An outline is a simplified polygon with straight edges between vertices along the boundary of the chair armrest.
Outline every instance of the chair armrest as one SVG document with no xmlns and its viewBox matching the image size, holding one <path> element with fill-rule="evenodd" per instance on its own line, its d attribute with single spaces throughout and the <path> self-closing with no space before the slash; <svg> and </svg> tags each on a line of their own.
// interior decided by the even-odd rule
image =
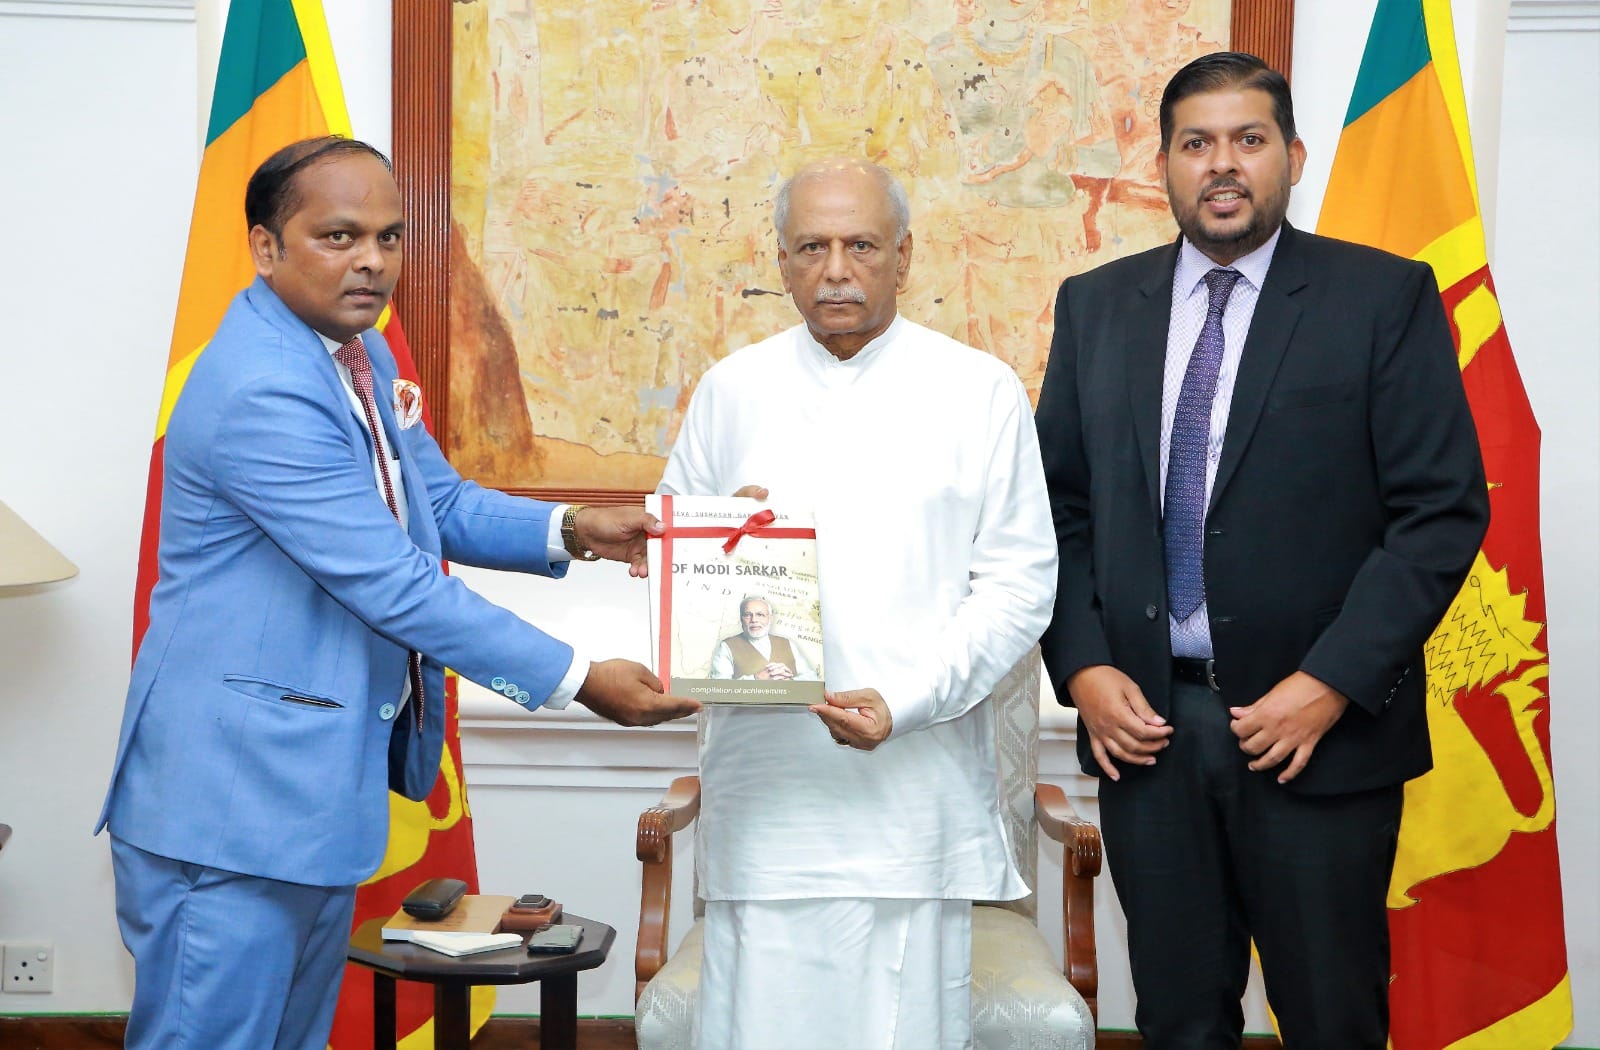
<svg viewBox="0 0 1600 1050">
<path fill-rule="evenodd" d="M 1079 817 L 1059 786 L 1041 783 L 1035 786 L 1034 801 L 1035 817 L 1045 834 L 1063 845 L 1064 974 L 1087 1002 L 1093 1016 L 1097 1017 L 1098 966 L 1094 923 L 1093 880 L 1102 871 L 1101 834 L 1095 825 Z"/>
<path fill-rule="evenodd" d="M 685 776 L 674 779 L 660 803 L 640 814 L 636 837 L 636 855 L 643 864 L 639 928 L 635 959 L 635 1001 L 666 961 L 672 881 L 672 836 L 696 820 L 700 805 L 700 784 L 697 776 Z"/>
</svg>

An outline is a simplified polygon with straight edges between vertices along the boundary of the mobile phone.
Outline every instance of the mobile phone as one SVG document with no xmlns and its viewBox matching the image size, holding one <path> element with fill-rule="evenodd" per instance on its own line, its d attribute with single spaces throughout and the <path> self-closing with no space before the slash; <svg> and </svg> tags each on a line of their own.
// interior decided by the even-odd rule
<svg viewBox="0 0 1600 1050">
<path fill-rule="evenodd" d="M 529 938 L 527 945 L 527 952 L 535 954 L 550 954 L 569 953 L 575 950 L 582 938 L 583 926 L 575 924 L 557 924 L 544 927 L 534 932 Z"/>
</svg>

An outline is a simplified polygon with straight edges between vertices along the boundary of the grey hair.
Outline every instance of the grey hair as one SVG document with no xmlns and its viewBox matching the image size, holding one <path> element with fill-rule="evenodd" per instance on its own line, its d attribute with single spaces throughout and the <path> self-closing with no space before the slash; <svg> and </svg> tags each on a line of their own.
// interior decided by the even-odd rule
<svg viewBox="0 0 1600 1050">
<path fill-rule="evenodd" d="M 781 246 L 790 215 L 792 191 L 796 184 L 825 173 L 853 168 L 871 175 L 882 190 L 889 204 L 896 225 L 895 246 L 903 242 L 909 230 L 910 220 L 909 198 L 903 185 L 890 171 L 881 165 L 858 159 L 845 159 L 818 162 L 805 166 L 782 183 L 774 200 L 774 230 Z"/>
<path fill-rule="evenodd" d="M 769 616 L 772 615 L 772 605 L 769 599 L 760 594 L 751 594 L 744 597 L 739 604 L 739 613 L 741 617 L 750 603 L 757 602 L 764 604 L 767 608 Z"/>
</svg>

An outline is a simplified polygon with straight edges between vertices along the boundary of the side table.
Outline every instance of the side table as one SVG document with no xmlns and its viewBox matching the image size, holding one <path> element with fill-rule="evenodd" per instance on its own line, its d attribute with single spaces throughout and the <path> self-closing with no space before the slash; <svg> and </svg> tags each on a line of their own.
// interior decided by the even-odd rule
<svg viewBox="0 0 1600 1050">
<path fill-rule="evenodd" d="M 574 1050 L 576 1042 L 577 972 L 599 967 L 605 960 L 616 935 L 611 926 L 566 912 L 561 922 L 584 926 L 583 937 L 574 953 L 530 955 L 523 945 L 456 958 L 405 942 L 383 941 L 380 933 L 386 917 L 377 917 L 362 924 L 351 937 L 348 960 L 374 971 L 374 1047 L 378 1050 L 394 1050 L 397 1041 L 395 980 L 425 981 L 434 985 L 434 1043 L 436 1050 L 467 1050 L 470 1040 L 470 989 L 476 985 L 498 985 L 540 982 L 541 1046 L 545 1050 Z"/>
</svg>

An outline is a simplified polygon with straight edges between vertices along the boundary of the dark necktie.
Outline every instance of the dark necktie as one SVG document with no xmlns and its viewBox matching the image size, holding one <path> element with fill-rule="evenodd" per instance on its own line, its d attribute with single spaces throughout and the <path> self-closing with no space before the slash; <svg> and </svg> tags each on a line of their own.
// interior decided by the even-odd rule
<svg viewBox="0 0 1600 1050">
<path fill-rule="evenodd" d="M 369 430 L 374 440 L 374 448 L 386 501 L 396 520 L 401 520 L 387 461 L 388 457 L 384 447 L 385 441 L 378 436 L 383 434 L 374 396 L 373 377 L 369 358 L 359 334 L 343 344 L 334 352 L 334 357 L 349 370 L 354 388 L 360 401 Z M 419 653 L 413 651 L 408 653 L 408 672 L 412 689 L 412 698 L 418 732 L 423 728 L 424 696 Z"/>
<path fill-rule="evenodd" d="M 1206 478 L 1210 439 L 1210 421 L 1224 346 L 1222 319 L 1230 294 L 1241 273 L 1233 270 L 1213 269 L 1203 277 L 1210 291 L 1205 322 L 1188 363 L 1177 402 L 1170 437 L 1163 520 L 1168 596 L 1171 613 L 1179 622 L 1194 614 L 1204 599 L 1203 554 L 1203 527 L 1206 499 Z"/>
</svg>

